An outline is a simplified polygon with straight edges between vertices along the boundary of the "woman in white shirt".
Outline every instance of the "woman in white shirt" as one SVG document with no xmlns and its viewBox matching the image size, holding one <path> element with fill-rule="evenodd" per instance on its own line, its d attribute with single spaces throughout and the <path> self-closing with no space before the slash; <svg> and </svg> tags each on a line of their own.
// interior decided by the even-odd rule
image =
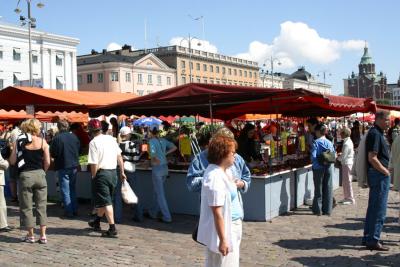
<svg viewBox="0 0 400 267">
<path fill-rule="evenodd" d="M 243 208 L 240 199 L 235 182 L 236 179 L 229 170 L 229 167 L 233 165 L 235 152 L 237 147 L 236 141 L 232 138 L 221 136 L 215 136 L 211 141 L 208 148 L 208 158 L 209 164 L 204 174 L 201 195 L 201 205 L 200 216 L 197 240 L 206 246 L 206 259 L 205 266 L 227 266 L 232 267 L 239 266 L 239 250 L 242 233 Z"/>
<path fill-rule="evenodd" d="M 350 137 L 351 133 L 350 129 L 346 127 L 341 129 L 340 134 L 343 141 L 342 153 L 338 156 L 341 163 L 342 175 L 342 183 L 344 195 L 344 199 L 338 202 L 345 205 L 355 204 L 355 201 L 352 188 L 352 177 L 351 172 L 354 160 L 354 146 L 352 141 Z"/>
</svg>

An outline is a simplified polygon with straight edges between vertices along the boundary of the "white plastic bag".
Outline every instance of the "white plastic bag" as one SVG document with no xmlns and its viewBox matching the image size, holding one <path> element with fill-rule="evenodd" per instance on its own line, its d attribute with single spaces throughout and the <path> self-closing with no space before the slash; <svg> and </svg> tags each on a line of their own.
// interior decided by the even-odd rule
<svg viewBox="0 0 400 267">
<path fill-rule="evenodd" d="M 126 179 L 122 182 L 121 191 L 121 193 L 123 201 L 127 204 L 134 204 L 138 203 L 138 199 L 137 197 L 131 188 L 129 184 Z"/>
<path fill-rule="evenodd" d="M 135 163 L 127 161 L 124 161 L 124 168 L 125 172 L 127 172 L 131 173 L 135 172 L 136 168 L 135 170 Z"/>
</svg>

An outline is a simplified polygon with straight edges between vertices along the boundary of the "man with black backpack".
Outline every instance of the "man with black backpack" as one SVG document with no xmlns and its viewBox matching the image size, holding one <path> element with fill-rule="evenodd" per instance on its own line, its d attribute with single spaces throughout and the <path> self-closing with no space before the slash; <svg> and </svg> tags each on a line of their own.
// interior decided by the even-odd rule
<svg viewBox="0 0 400 267">
<path fill-rule="evenodd" d="M 314 196 L 312 210 L 314 214 L 320 216 L 321 214 L 326 215 L 330 215 L 332 211 L 333 201 L 333 196 L 332 198 L 333 190 L 332 181 L 333 165 L 335 158 L 335 150 L 332 142 L 325 137 L 326 129 L 327 129 L 326 124 L 320 123 L 316 125 L 315 130 L 316 139 L 314 141 L 311 152 L 314 186 Z"/>
</svg>

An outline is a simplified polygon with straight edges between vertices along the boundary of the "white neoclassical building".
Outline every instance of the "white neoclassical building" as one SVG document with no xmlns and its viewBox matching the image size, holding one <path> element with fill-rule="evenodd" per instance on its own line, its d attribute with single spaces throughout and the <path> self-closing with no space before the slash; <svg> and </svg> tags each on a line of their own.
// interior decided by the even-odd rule
<svg viewBox="0 0 400 267">
<path fill-rule="evenodd" d="M 53 89 L 66 90 L 77 90 L 77 64 L 76 60 L 77 46 L 79 43 L 79 39 L 58 35 L 48 33 L 32 29 L 31 35 L 32 37 L 32 76 L 34 86 Z M 0 90 L 8 86 L 17 85 L 29 85 L 29 47 L 28 28 L 1 22 L 0 23 Z"/>
</svg>

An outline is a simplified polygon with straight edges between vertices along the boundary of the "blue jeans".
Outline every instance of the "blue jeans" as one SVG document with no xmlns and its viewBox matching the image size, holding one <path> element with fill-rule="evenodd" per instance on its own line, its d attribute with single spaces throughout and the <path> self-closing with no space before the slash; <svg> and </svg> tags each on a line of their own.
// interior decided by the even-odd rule
<svg viewBox="0 0 400 267">
<path fill-rule="evenodd" d="M 153 197 L 153 203 L 152 207 L 149 212 L 149 215 L 154 218 L 157 218 L 160 210 L 162 214 L 162 220 L 169 222 L 172 220 L 171 216 L 166 199 L 164 189 L 164 183 L 168 174 L 168 169 L 167 165 L 161 165 L 157 166 L 152 166 L 152 178 L 154 194 Z"/>
<path fill-rule="evenodd" d="M 380 236 L 386 216 L 387 204 L 390 185 L 390 177 L 385 175 L 378 171 L 372 168 L 369 168 L 368 173 L 368 183 L 370 188 L 369 195 L 368 205 L 365 222 L 364 231 L 364 235 L 363 239 L 367 245 L 374 245 L 380 240 Z"/>
<path fill-rule="evenodd" d="M 117 223 L 121 223 L 122 219 L 123 207 L 123 202 L 121 193 L 121 189 L 122 183 L 120 178 L 119 177 L 119 170 L 118 173 L 118 177 L 117 184 L 115 192 L 114 201 L 114 218 Z M 127 181 L 137 196 L 139 195 L 138 194 L 139 182 L 135 172 L 125 172 L 125 173 L 127 177 Z M 138 203 L 133 205 L 132 204 L 133 219 L 137 220 L 138 221 L 142 221 L 143 219 L 143 210 L 142 205 L 140 201 L 140 198 L 138 197 Z"/>
<path fill-rule="evenodd" d="M 77 204 L 75 184 L 76 184 L 77 168 L 70 168 L 66 169 L 62 169 L 58 170 L 59 180 L 60 189 L 64 208 L 66 215 L 71 216 L 75 213 L 77 212 Z"/>
<path fill-rule="evenodd" d="M 330 165 L 325 167 L 321 169 L 317 169 L 313 170 L 314 192 L 314 197 L 313 201 L 312 210 L 314 214 L 321 214 L 330 215 L 332 211 L 333 199 L 333 192 L 332 179 L 333 167 L 331 163 Z"/>
</svg>

